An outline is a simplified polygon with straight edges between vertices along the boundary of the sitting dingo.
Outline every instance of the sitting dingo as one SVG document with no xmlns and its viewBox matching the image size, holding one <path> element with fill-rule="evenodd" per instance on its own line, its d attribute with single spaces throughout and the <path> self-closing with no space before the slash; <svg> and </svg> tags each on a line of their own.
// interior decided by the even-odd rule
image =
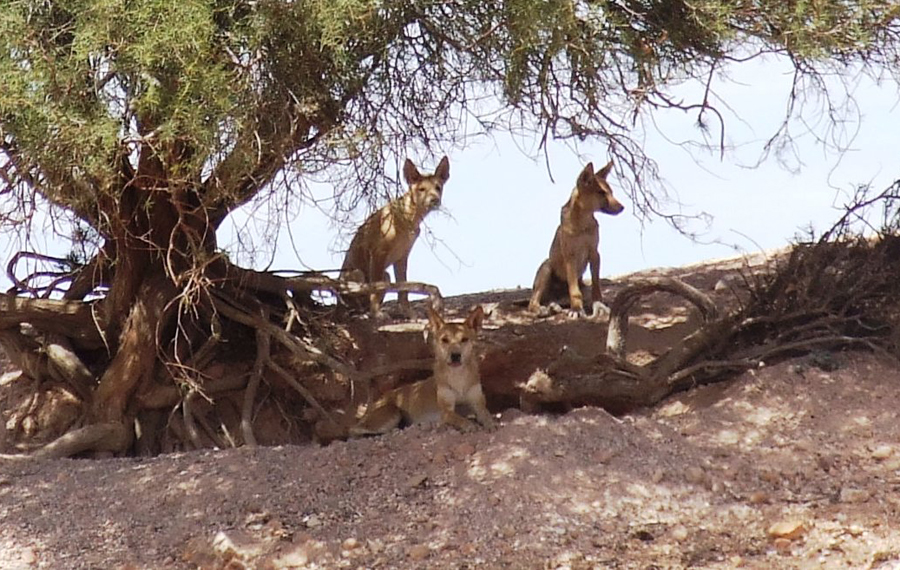
<svg viewBox="0 0 900 570">
<path fill-rule="evenodd" d="M 592 304 L 594 317 L 603 309 L 599 280 L 600 258 L 598 249 L 599 241 L 599 225 L 593 214 L 599 211 L 615 216 L 624 210 L 623 205 L 616 200 L 606 179 L 612 167 L 612 160 L 595 174 L 592 163 L 588 163 L 579 175 L 574 189 L 569 200 L 561 209 L 561 220 L 550 249 L 549 258 L 542 263 L 537 272 L 529 305 L 529 311 L 538 312 L 542 303 L 546 302 L 561 285 L 567 285 L 570 302 L 570 310 L 575 314 L 583 314 L 582 274 L 590 263 Z"/>
<path fill-rule="evenodd" d="M 420 232 L 419 226 L 427 214 L 440 206 L 444 184 L 449 178 L 449 160 L 444 156 L 433 174 L 421 174 L 411 160 L 406 159 L 403 169 L 403 175 L 410 188 L 406 193 L 371 215 L 358 229 L 345 256 L 341 271 L 342 279 L 357 280 L 367 283 L 389 280 L 386 270 L 388 266 L 393 265 L 395 282 L 406 281 L 409 254 Z M 374 316 L 380 316 L 384 293 L 371 293 L 369 297 L 369 308 Z M 407 292 L 398 292 L 398 303 L 402 311 L 409 316 L 410 312 Z M 366 304 L 359 297 L 344 295 L 344 301 L 358 309 Z"/>
<path fill-rule="evenodd" d="M 478 306 L 470 312 L 464 323 L 446 323 L 433 309 L 429 308 L 430 340 L 435 357 L 433 377 L 390 390 L 372 405 L 354 427 L 349 430 L 351 437 L 386 433 L 402 424 L 437 422 L 451 425 L 462 431 L 471 431 L 478 428 L 473 421 L 459 414 L 456 409 L 459 404 L 466 405 L 475 415 L 478 422 L 486 429 L 494 429 L 494 422 L 486 406 L 480 380 L 478 359 L 475 349 L 475 341 L 484 317 L 482 306 Z"/>
</svg>

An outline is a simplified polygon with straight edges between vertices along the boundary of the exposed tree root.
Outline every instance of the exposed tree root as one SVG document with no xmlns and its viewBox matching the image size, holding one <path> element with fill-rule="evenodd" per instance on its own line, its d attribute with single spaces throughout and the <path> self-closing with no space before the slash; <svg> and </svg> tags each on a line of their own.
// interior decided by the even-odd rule
<svg viewBox="0 0 900 570">
<path fill-rule="evenodd" d="M 624 359 L 626 352 L 626 336 L 629 311 L 638 300 L 642 297 L 655 292 L 668 292 L 686 299 L 699 309 L 704 321 L 708 322 L 717 316 L 718 310 L 711 298 L 683 281 L 669 277 L 651 277 L 638 280 L 631 283 L 617 295 L 610 309 L 610 319 L 606 345 L 608 354 L 619 359 Z"/>
<path fill-rule="evenodd" d="M 390 292 L 402 292 L 422 294 L 429 296 L 432 307 L 438 313 L 443 313 L 443 298 L 437 286 L 420 282 L 390 282 L 384 281 L 365 283 L 335 279 L 322 275 L 307 276 L 290 278 L 286 280 L 290 288 L 295 292 L 307 296 L 315 291 L 326 290 L 338 295 L 356 295 L 376 293 L 383 294 Z"/>
<path fill-rule="evenodd" d="M 131 441 L 131 431 L 123 425 L 118 423 L 100 423 L 90 425 L 67 433 L 54 441 L 31 453 L 32 457 L 39 459 L 70 457 L 85 452 L 99 452 L 120 453 L 128 447 Z"/>
<path fill-rule="evenodd" d="M 252 424 L 255 398 L 266 364 L 269 360 L 270 346 L 270 334 L 258 328 L 256 334 L 256 357 L 249 381 L 245 390 L 242 410 L 241 431 L 245 444 L 252 447 L 258 445 L 253 431 Z M 260 319 L 269 320 L 264 312 Z"/>
<path fill-rule="evenodd" d="M 35 384 L 35 398 L 21 406 L 15 429 L 45 406 L 41 386 L 46 382 L 65 385 L 82 400 L 88 424 L 35 451 L 33 457 L 59 457 L 93 452 L 129 453 L 135 422 L 143 429 L 137 445 L 142 451 L 258 444 L 261 417 L 294 428 L 305 423 L 305 437 L 315 422 L 338 426 L 344 421 L 337 410 L 348 401 L 339 390 L 355 392 L 378 376 L 432 368 L 432 358 L 397 359 L 388 364 L 360 369 L 354 362 L 355 341 L 339 322 L 347 313 L 339 308 L 318 305 L 309 298 L 317 290 L 341 295 L 405 291 L 426 294 L 438 310 L 444 305 L 438 288 L 420 283 L 352 283 L 317 275 L 286 278 L 228 267 L 218 273 L 224 279 L 199 278 L 176 286 L 165 280 L 144 280 L 125 314 L 114 323 L 102 313 L 111 307 L 103 303 L 20 298 L 0 294 L 0 340 L 11 358 Z M 859 348 L 891 352 L 896 322 L 900 322 L 900 238 L 885 234 L 877 240 L 851 240 L 800 245 L 767 275 L 746 278 L 742 305 L 722 317 L 708 295 L 672 277 L 645 278 L 628 283 L 613 300 L 605 353 L 590 358 L 567 349 L 536 372 L 521 388 L 523 407 L 601 405 L 616 412 L 655 404 L 672 393 L 730 377 L 737 372 L 782 358 L 813 352 Z M 628 359 L 628 315 L 644 296 L 661 291 L 675 295 L 698 309 L 702 325 L 653 361 L 639 366 Z"/>
</svg>

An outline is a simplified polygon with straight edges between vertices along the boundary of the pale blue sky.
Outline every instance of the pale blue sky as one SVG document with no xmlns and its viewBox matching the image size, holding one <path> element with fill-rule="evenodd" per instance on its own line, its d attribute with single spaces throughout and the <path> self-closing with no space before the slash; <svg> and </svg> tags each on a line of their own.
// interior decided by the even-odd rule
<svg viewBox="0 0 900 570">
<path fill-rule="evenodd" d="M 626 212 L 614 218 L 601 214 L 601 275 L 609 277 L 650 267 L 682 265 L 698 261 L 783 246 L 809 223 L 819 230 L 827 229 L 840 213 L 837 209 L 857 184 L 871 182 L 878 191 L 900 177 L 899 139 L 900 115 L 896 85 L 880 87 L 865 79 L 853 88 L 853 95 L 860 108 L 861 124 L 851 124 L 843 138 L 852 150 L 841 156 L 828 152 L 809 135 L 798 138 L 801 164 L 780 165 L 774 156 L 753 170 L 765 140 L 775 132 L 783 117 L 791 80 L 788 67 L 776 60 L 749 63 L 731 72 L 732 84 L 719 83 L 715 89 L 737 116 L 726 117 L 726 144 L 732 146 L 721 160 L 718 153 L 694 153 L 694 157 L 675 143 L 702 137 L 695 125 L 696 113 L 671 112 L 654 116 L 655 125 L 667 135 L 660 135 L 651 124 L 646 127 L 646 153 L 658 162 L 660 173 L 681 203 L 685 215 L 704 211 L 713 216 L 712 225 L 701 235 L 704 242 L 721 241 L 732 246 L 693 243 L 660 220 L 644 224 L 634 217 L 630 201 L 625 199 Z M 578 172 L 588 159 L 598 167 L 608 159 L 605 142 L 580 146 L 581 157 L 562 144 L 551 144 L 547 151 L 555 183 L 550 180 L 545 162 L 528 159 L 508 135 L 499 136 L 450 153 L 451 175 L 444 192 L 444 211 L 431 214 L 409 260 L 409 279 L 436 283 L 445 295 L 531 285 L 536 268 L 546 256 L 559 218 L 559 208 L 568 198 Z M 338 268 L 351 235 L 342 235 L 317 208 L 304 206 L 289 227 L 295 239 L 292 245 L 283 230 L 273 269 Z M 419 155 L 411 148 L 408 155 L 424 170 L 433 170 L 437 160 Z M 312 188 L 317 196 L 326 197 L 333 191 L 329 186 Z M 619 186 L 618 173 L 609 177 L 614 190 Z M 223 232 L 219 243 L 226 247 L 230 238 Z M 356 216 L 360 223 L 368 213 L 360 209 Z M 792 130 L 802 134 L 803 124 L 796 123 Z M 262 255 L 256 259 L 263 265 L 269 259 Z M 816 121 L 816 114 L 809 114 L 806 121 Z"/>
</svg>

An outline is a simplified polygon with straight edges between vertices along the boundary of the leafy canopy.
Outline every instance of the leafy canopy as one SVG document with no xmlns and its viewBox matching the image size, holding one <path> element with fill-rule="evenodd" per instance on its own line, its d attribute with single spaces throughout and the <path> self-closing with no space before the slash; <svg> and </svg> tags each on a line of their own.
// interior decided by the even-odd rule
<svg viewBox="0 0 900 570">
<path fill-rule="evenodd" d="M 115 236 L 124 188 L 131 186 L 192 193 L 216 226 L 228 212 L 273 185 L 279 172 L 291 177 L 320 171 L 354 178 L 345 205 L 382 188 L 384 161 L 411 148 L 438 149 L 459 143 L 472 132 L 524 128 L 540 138 L 605 138 L 633 175 L 637 190 L 652 165 L 629 134 L 636 116 L 659 107 L 707 108 L 710 101 L 674 102 L 666 90 L 687 80 L 707 82 L 722 64 L 769 53 L 788 55 L 801 77 L 854 67 L 898 79 L 900 7 L 894 0 L 449 0 L 0 0 L 0 186 L 3 219 L 8 226 L 24 219 L 36 193 L 93 227 L 103 237 Z"/>
</svg>

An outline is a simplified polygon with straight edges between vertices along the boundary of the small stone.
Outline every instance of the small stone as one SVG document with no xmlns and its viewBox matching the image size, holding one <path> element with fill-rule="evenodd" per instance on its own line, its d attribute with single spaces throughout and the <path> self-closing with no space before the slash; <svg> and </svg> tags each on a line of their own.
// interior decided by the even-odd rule
<svg viewBox="0 0 900 570">
<path fill-rule="evenodd" d="M 275 570 L 299 568 L 307 566 L 310 561 L 309 556 L 304 547 L 296 547 L 279 556 L 270 562 L 271 567 Z"/>
<path fill-rule="evenodd" d="M 770 470 L 767 470 L 760 472 L 760 479 L 769 483 L 780 483 L 782 480 L 782 476 L 778 472 Z"/>
<path fill-rule="evenodd" d="M 31 566 L 35 565 L 37 561 L 37 557 L 33 549 L 28 547 L 23 547 L 19 552 L 19 561 L 23 564 L 27 566 Z"/>
<path fill-rule="evenodd" d="M 732 555 L 729 559 L 730 566 L 734 568 L 741 567 L 744 565 L 744 560 L 741 556 L 737 555 Z"/>
<path fill-rule="evenodd" d="M 870 496 L 871 496 L 869 491 L 865 489 L 845 488 L 841 490 L 839 498 L 840 502 L 845 503 L 863 503 L 869 500 Z"/>
<path fill-rule="evenodd" d="M 407 480 L 407 486 L 410 488 L 419 488 L 424 487 L 428 477 L 426 473 L 419 473 L 414 475 Z"/>
<path fill-rule="evenodd" d="M 688 529 L 680 525 L 675 527 L 672 531 L 672 537 L 676 540 L 680 542 L 684 541 L 688 538 L 689 534 Z"/>
<path fill-rule="evenodd" d="M 459 460 L 462 460 L 467 458 L 475 453 L 475 448 L 473 444 L 467 443 L 462 443 L 455 446 L 452 451 L 453 455 Z"/>
<path fill-rule="evenodd" d="M 611 450 L 599 450 L 593 454 L 593 460 L 600 464 L 607 464 L 615 457 L 616 453 Z"/>
<path fill-rule="evenodd" d="M 306 528 L 314 528 L 322 525 L 321 521 L 318 516 L 314 515 L 310 515 L 305 522 Z"/>
<path fill-rule="evenodd" d="M 685 474 L 685 479 L 690 483 L 694 484 L 698 484 L 702 483 L 705 479 L 705 473 L 700 467 L 696 466 L 691 466 L 686 469 Z"/>
<path fill-rule="evenodd" d="M 420 561 L 426 559 L 430 554 L 430 548 L 426 545 L 419 544 L 411 547 L 407 552 L 407 556 L 413 560 Z"/>
<path fill-rule="evenodd" d="M 806 526 L 802 521 L 794 520 L 786 520 L 777 522 L 770 526 L 767 532 L 770 537 L 778 539 L 781 538 L 791 540 L 798 538 L 803 535 L 806 530 Z"/>
<path fill-rule="evenodd" d="M 763 504 L 769 502 L 769 495 L 765 492 L 761 491 L 757 491 L 750 494 L 748 498 L 749 502 L 753 504 Z"/>
<path fill-rule="evenodd" d="M 259 542 L 249 532 L 232 530 L 233 531 L 219 531 L 214 537 L 212 543 L 213 549 L 223 557 L 236 558 L 239 560 L 250 560 L 263 554 L 263 545 Z"/>
<path fill-rule="evenodd" d="M 500 418 L 501 422 L 505 424 L 508 423 L 512 423 L 513 421 L 526 416 L 524 412 L 518 408 L 508 408 L 501 413 Z"/>
<path fill-rule="evenodd" d="M 863 534 L 865 530 L 860 526 L 855 524 L 848 527 L 847 531 L 852 537 L 857 537 Z"/>
<path fill-rule="evenodd" d="M 675 401 L 662 407 L 657 413 L 659 417 L 673 417 L 684 414 L 690 411 L 690 408 L 681 401 Z"/>
<path fill-rule="evenodd" d="M 778 538 L 773 541 L 773 545 L 776 551 L 781 554 L 784 555 L 790 554 L 791 552 L 792 543 L 790 539 L 784 538 Z"/>
<path fill-rule="evenodd" d="M 835 457 L 828 455 L 822 455 L 817 458 L 817 464 L 820 469 L 826 472 L 830 472 L 835 464 Z"/>
<path fill-rule="evenodd" d="M 353 550 L 359 547 L 360 545 L 359 541 L 355 538 L 351 537 L 346 539 L 342 543 L 342 549 L 348 551 Z"/>
<path fill-rule="evenodd" d="M 878 460 L 882 460 L 886 459 L 892 455 L 893 450 L 891 446 L 886 444 L 884 445 L 880 445 L 872 451 L 872 457 Z"/>
</svg>

